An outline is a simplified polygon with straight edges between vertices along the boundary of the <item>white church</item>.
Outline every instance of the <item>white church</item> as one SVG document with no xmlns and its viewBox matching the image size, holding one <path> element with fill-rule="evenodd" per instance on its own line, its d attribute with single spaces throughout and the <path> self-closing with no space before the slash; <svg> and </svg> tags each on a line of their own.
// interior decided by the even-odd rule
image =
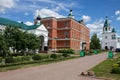
<svg viewBox="0 0 120 80">
<path fill-rule="evenodd" d="M 112 28 L 109 23 L 108 20 L 107 16 L 103 27 L 102 39 L 102 43 L 101 46 L 103 50 L 116 50 L 116 48 L 120 48 L 120 35 L 119 37 L 115 29 L 116 28 Z"/>
<path fill-rule="evenodd" d="M 38 51 L 47 51 L 48 47 L 48 31 L 44 25 L 42 24 L 41 24 L 40 20 L 41 22 L 41 18 L 38 11 L 38 15 L 35 17 L 34 21 L 34 25 L 29 26 L 21 22 L 21 23 L 14 21 L 3 18 L 0 18 L 0 31 L 4 30 L 6 26 L 10 25 L 11 27 L 11 25 L 19 27 L 24 31 L 27 31 L 28 33 L 32 33 L 38 36 L 38 37 L 42 37 L 39 39 L 43 39 L 41 41 L 40 50 Z"/>
</svg>

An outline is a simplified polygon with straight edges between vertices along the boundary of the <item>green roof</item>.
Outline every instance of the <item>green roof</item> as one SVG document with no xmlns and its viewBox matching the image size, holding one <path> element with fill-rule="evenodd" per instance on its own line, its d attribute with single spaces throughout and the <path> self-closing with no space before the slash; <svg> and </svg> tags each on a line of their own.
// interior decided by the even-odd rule
<svg viewBox="0 0 120 80">
<path fill-rule="evenodd" d="M 114 28 L 113 27 L 112 32 L 116 32 Z"/>
<path fill-rule="evenodd" d="M 33 25 L 29 26 L 25 24 L 16 22 L 16 21 L 9 20 L 4 18 L 0 18 L 0 25 L 4 25 L 7 26 L 11 25 L 19 27 L 22 29 L 27 30 L 35 29 L 41 25 Z"/>
<path fill-rule="evenodd" d="M 104 27 L 110 27 L 110 24 L 108 23 L 108 19 L 106 19 L 104 25 Z"/>
</svg>

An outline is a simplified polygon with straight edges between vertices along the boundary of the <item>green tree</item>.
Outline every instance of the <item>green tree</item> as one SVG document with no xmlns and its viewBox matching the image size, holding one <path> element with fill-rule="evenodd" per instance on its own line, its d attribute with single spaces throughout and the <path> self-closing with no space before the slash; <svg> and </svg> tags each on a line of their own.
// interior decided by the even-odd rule
<svg viewBox="0 0 120 80">
<path fill-rule="evenodd" d="M 26 35 L 27 39 L 27 47 L 29 51 L 37 49 L 39 49 L 40 43 L 40 38 L 33 34 L 28 34 Z"/>
<path fill-rule="evenodd" d="M 90 47 L 90 49 L 100 49 L 101 47 L 99 38 L 98 38 L 96 33 L 94 33 L 91 38 Z"/>
<path fill-rule="evenodd" d="M 22 35 L 22 31 L 19 30 L 18 27 L 14 26 L 7 26 L 4 31 L 4 36 L 6 40 L 6 44 L 7 42 L 9 49 L 11 47 L 15 53 L 15 49 L 17 52 L 20 50 L 20 44 L 22 43 L 20 43 Z"/>
<path fill-rule="evenodd" d="M 15 54 L 15 50 L 18 54 L 20 52 L 25 53 L 27 50 L 28 48 L 28 51 L 32 50 L 39 49 L 40 41 L 40 40 L 36 35 L 28 33 L 27 31 L 24 31 L 15 26 L 7 26 L 4 31 L 4 36 L 6 40 L 7 45 L 10 49 L 10 46 L 13 50 Z"/>
<path fill-rule="evenodd" d="M 3 56 L 4 57 L 8 55 L 7 52 L 8 54 L 8 48 L 5 37 L 4 37 L 2 33 L 0 33 L 0 56 Z"/>
</svg>

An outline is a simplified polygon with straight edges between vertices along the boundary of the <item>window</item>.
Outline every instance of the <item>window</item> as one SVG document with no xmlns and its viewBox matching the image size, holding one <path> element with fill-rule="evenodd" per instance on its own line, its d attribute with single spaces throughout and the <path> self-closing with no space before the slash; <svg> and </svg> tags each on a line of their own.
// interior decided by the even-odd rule
<svg viewBox="0 0 120 80">
<path fill-rule="evenodd" d="M 64 35 L 66 39 L 68 36 L 68 32 L 65 32 Z"/>
<path fill-rule="evenodd" d="M 50 23 L 48 21 L 46 24 L 47 27 L 50 27 Z"/>
<path fill-rule="evenodd" d="M 116 35 L 115 34 L 111 36 L 112 39 L 116 39 Z"/>
<path fill-rule="evenodd" d="M 65 48 L 66 47 L 68 46 L 68 42 L 66 40 L 64 43 Z"/>
<path fill-rule="evenodd" d="M 119 44 L 120 42 L 120 40 L 118 39 Z"/>
<path fill-rule="evenodd" d="M 65 22 L 65 27 L 68 27 L 69 25 L 68 21 Z"/>
<path fill-rule="evenodd" d="M 105 28 L 105 31 L 107 31 L 107 28 Z"/>
<path fill-rule="evenodd" d="M 105 43 L 106 45 L 108 44 L 106 43 Z"/>
<path fill-rule="evenodd" d="M 107 36 L 105 36 L 105 39 L 107 39 Z"/>
<path fill-rule="evenodd" d="M 118 42 L 120 43 L 120 38 L 118 38 Z"/>
</svg>

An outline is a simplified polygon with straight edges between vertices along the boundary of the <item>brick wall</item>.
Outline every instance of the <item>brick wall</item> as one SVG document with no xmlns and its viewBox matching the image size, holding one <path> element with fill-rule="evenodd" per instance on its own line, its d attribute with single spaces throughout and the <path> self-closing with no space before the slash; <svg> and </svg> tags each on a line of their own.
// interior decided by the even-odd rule
<svg viewBox="0 0 120 80">
<path fill-rule="evenodd" d="M 49 32 L 49 46 L 48 48 L 52 50 L 54 50 L 64 48 L 71 48 L 75 50 L 80 50 L 81 48 L 81 44 L 82 42 L 86 42 L 86 49 L 89 49 L 90 45 L 90 30 L 84 25 L 79 23 L 73 19 L 69 18 L 60 19 L 52 18 L 44 18 L 46 19 L 42 19 L 41 23 L 44 24 L 44 25 L 47 29 Z"/>
</svg>

